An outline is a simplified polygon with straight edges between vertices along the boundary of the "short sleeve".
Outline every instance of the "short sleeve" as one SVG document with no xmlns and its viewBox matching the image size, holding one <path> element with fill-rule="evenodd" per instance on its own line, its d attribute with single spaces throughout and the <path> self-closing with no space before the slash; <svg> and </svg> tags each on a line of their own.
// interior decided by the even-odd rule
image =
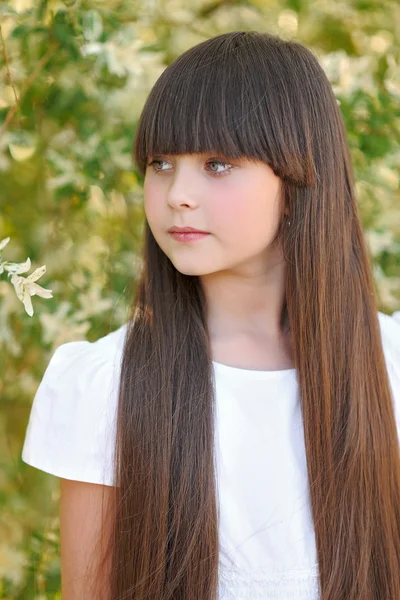
<svg viewBox="0 0 400 600">
<path fill-rule="evenodd" d="M 33 400 L 22 452 L 22 460 L 29 465 L 58 477 L 87 482 L 109 485 L 114 485 L 113 468 L 116 415 L 119 381 L 120 353 L 115 343 L 107 343 L 116 340 L 116 331 L 95 342 L 79 341 L 62 344 L 55 351 L 47 367 Z"/>
</svg>

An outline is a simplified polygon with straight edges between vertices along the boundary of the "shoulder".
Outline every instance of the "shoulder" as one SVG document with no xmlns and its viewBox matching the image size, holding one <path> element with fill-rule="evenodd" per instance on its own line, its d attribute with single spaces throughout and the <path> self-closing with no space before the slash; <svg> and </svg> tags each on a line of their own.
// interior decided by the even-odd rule
<svg viewBox="0 0 400 600">
<path fill-rule="evenodd" d="M 79 416 L 84 424 L 87 419 L 102 410 L 109 408 L 106 404 L 110 397 L 111 392 L 119 384 L 118 377 L 126 324 L 118 329 L 92 342 L 86 340 L 69 342 L 60 345 L 55 351 L 46 369 L 37 393 L 46 394 L 59 403 L 58 409 L 73 413 L 74 417 Z M 93 415 L 91 411 L 97 411 Z"/>
<path fill-rule="evenodd" d="M 55 350 L 48 364 L 33 400 L 22 455 L 24 462 L 59 477 L 81 481 L 111 484 L 112 478 L 112 454 L 119 385 L 119 373 L 126 327 L 125 323 L 118 329 L 93 342 L 84 340 L 64 343 Z"/>
<path fill-rule="evenodd" d="M 378 312 L 378 316 L 380 325 L 382 344 L 390 383 L 393 395 L 396 422 L 400 437 L 400 311 L 396 311 L 390 315 L 384 313 Z"/>
<path fill-rule="evenodd" d="M 395 373 L 398 376 L 400 385 L 400 311 L 396 311 L 390 315 L 378 311 L 378 317 L 381 331 L 381 335 L 383 348 L 389 369 Z"/>
<path fill-rule="evenodd" d="M 65 386 L 80 384 L 89 386 L 93 391 L 106 379 L 110 379 L 119 365 L 122 353 L 126 323 L 124 325 L 93 342 L 85 340 L 68 342 L 57 347 L 46 369 L 41 385 L 57 384 L 60 380 Z"/>
</svg>

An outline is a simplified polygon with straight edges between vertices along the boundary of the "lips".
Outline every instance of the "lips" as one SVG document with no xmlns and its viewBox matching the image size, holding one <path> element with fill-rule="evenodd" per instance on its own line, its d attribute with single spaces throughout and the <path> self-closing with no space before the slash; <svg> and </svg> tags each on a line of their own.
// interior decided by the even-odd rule
<svg viewBox="0 0 400 600">
<path fill-rule="evenodd" d="M 167 230 L 171 233 L 204 233 L 202 234 L 208 233 L 208 232 L 190 227 L 179 227 L 175 226 Z"/>
<path fill-rule="evenodd" d="M 170 236 L 174 238 L 176 241 L 181 242 L 193 242 L 197 240 L 203 239 L 208 237 L 209 233 L 205 233 L 193 231 L 187 232 L 170 232 Z"/>
</svg>

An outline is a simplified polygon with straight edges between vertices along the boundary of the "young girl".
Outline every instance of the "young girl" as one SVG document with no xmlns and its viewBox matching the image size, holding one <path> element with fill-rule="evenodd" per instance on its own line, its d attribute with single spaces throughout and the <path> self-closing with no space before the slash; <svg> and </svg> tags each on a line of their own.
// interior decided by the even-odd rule
<svg viewBox="0 0 400 600">
<path fill-rule="evenodd" d="M 25 462 L 61 478 L 60 526 L 63 600 L 238 600 L 262 598 L 272 600 L 395 600 L 400 598 L 400 311 L 390 315 L 378 312 L 370 261 L 359 216 L 351 160 L 342 117 L 330 85 L 315 56 L 300 43 L 253 31 L 234 31 L 211 38 L 182 53 L 161 75 L 146 100 L 135 137 L 134 159 L 144 179 L 145 232 L 143 265 L 129 319 L 122 327 L 95 342 L 79 341 L 62 344 L 53 355 L 34 400 L 22 456 Z M 202 234 L 170 233 L 171 228 L 194 228 Z"/>
</svg>

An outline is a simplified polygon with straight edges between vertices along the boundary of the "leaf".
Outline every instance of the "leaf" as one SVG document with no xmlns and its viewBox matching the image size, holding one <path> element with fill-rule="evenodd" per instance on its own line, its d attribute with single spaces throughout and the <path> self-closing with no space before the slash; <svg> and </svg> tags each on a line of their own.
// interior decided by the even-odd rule
<svg viewBox="0 0 400 600">
<path fill-rule="evenodd" d="M 98 11 L 92 9 L 85 12 L 82 18 L 83 34 L 85 38 L 88 42 L 92 42 L 96 41 L 101 37 L 103 30 L 103 26 L 102 19 Z"/>
<path fill-rule="evenodd" d="M 0 252 L 2 251 L 9 242 L 10 241 L 10 237 L 8 237 L 1 240 L 0 241 Z"/>
<path fill-rule="evenodd" d="M 14 144 L 9 144 L 9 149 L 12 156 L 16 161 L 21 162 L 30 158 L 35 152 L 36 148 L 35 146 L 31 147 L 18 146 Z"/>
<path fill-rule="evenodd" d="M 12 7 L 6 4 L 1 4 L 0 7 L 0 15 L 1 17 L 8 16 L 17 16 L 18 14 Z"/>
<path fill-rule="evenodd" d="M 65 11 L 59 10 L 55 15 L 52 28 L 53 37 L 61 44 L 64 49 L 68 50 L 70 54 L 74 59 L 78 60 L 80 56 L 79 48 L 77 41 L 78 33 L 74 29 L 68 19 L 68 15 Z"/>
</svg>

